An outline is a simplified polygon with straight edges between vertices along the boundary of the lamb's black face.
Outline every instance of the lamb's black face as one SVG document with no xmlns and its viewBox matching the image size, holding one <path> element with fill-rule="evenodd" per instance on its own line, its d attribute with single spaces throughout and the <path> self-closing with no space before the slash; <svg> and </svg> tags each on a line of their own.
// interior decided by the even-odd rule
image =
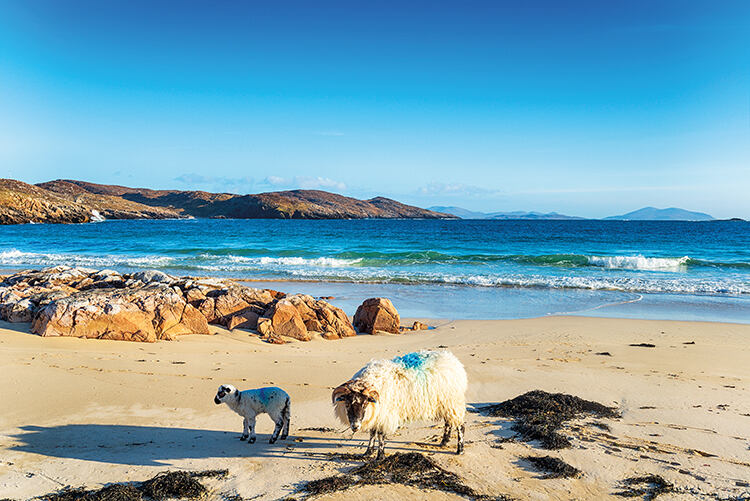
<svg viewBox="0 0 750 501">
<path fill-rule="evenodd" d="M 225 385 L 220 386 L 214 399 L 215 404 L 221 404 L 224 400 L 226 396 L 232 394 L 235 388 Z"/>
</svg>

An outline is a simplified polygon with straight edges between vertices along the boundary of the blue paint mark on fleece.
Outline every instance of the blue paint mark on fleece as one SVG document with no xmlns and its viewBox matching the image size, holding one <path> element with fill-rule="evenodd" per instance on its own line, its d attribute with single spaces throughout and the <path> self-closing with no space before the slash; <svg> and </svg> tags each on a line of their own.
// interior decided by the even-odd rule
<svg viewBox="0 0 750 501">
<path fill-rule="evenodd" d="M 268 402 L 269 395 L 265 388 L 261 388 L 259 391 L 259 396 L 260 402 L 265 406 Z"/>
<path fill-rule="evenodd" d="M 402 365 L 405 369 L 419 369 L 425 364 L 426 355 L 417 352 L 413 352 L 402 356 L 394 358 L 393 361 L 398 364 Z"/>
</svg>

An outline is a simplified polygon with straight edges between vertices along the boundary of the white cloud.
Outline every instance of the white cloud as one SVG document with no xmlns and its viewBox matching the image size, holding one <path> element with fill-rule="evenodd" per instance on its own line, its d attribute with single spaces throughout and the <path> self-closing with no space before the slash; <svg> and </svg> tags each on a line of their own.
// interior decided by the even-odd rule
<svg viewBox="0 0 750 501">
<path fill-rule="evenodd" d="M 267 176 L 264 180 L 262 184 L 278 189 L 312 189 L 333 190 L 342 191 L 346 189 L 346 184 L 329 178 L 321 177 L 297 176 L 290 178 L 284 178 L 276 176 Z"/>
<path fill-rule="evenodd" d="M 492 189 L 460 183 L 440 183 L 434 182 L 418 188 L 417 193 L 421 195 L 436 196 L 482 196 L 484 197 L 499 196 L 503 194 L 500 190 Z"/>
<path fill-rule="evenodd" d="M 201 189 L 209 191 L 222 191 L 245 194 L 251 192 L 254 186 L 255 182 L 251 177 L 237 177 L 209 176 L 193 173 L 187 173 L 176 177 L 174 180 L 185 185 L 190 189 Z"/>
</svg>

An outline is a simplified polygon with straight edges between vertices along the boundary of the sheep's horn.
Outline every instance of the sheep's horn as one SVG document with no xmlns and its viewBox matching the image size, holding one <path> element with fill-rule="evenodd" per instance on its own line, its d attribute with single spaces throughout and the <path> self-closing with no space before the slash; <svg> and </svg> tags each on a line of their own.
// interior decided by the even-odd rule
<svg viewBox="0 0 750 501">
<path fill-rule="evenodd" d="M 333 390 L 332 397 L 332 403 L 336 402 L 337 398 L 341 396 L 351 392 L 350 386 L 349 386 L 351 382 L 347 382 L 337 387 Z"/>
</svg>

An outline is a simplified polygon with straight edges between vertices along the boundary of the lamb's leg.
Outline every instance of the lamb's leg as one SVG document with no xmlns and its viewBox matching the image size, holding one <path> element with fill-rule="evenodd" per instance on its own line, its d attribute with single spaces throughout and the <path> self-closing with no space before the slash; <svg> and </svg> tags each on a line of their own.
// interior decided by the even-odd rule
<svg viewBox="0 0 750 501">
<path fill-rule="evenodd" d="M 290 422 L 290 402 L 288 398 L 283 412 L 283 417 L 284 423 L 282 432 L 280 438 L 282 441 L 288 437 Z"/>
<path fill-rule="evenodd" d="M 249 422 L 246 416 L 243 420 L 243 433 L 241 437 L 240 436 L 240 440 L 244 441 L 245 440 L 249 437 Z"/>
<path fill-rule="evenodd" d="M 456 454 L 462 454 L 464 450 L 464 436 L 465 426 L 466 425 L 462 424 L 461 425 L 457 427 L 458 442 Z"/>
<path fill-rule="evenodd" d="M 256 439 L 255 430 L 256 418 L 257 417 L 253 416 L 249 418 L 248 419 L 248 423 L 249 433 L 248 444 L 252 444 L 255 443 Z"/>
<path fill-rule="evenodd" d="M 448 421 L 446 421 L 444 427 L 444 431 L 440 445 L 442 447 L 446 446 L 448 444 L 452 428 Z"/>
<path fill-rule="evenodd" d="M 370 431 L 370 436 L 367 448 L 363 455 L 365 457 L 369 457 L 372 453 L 374 450 L 375 441 L 376 437 L 376 433 L 374 429 Z"/>
<path fill-rule="evenodd" d="M 378 446 L 378 450 L 376 458 L 376 460 L 380 460 L 384 458 L 385 456 L 384 450 L 385 446 L 385 434 L 381 432 L 378 435 L 379 442 Z"/>
<path fill-rule="evenodd" d="M 279 417 L 275 422 L 275 427 L 272 435 L 269 441 L 270 445 L 275 443 L 284 424 L 283 417 Z"/>
</svg>

